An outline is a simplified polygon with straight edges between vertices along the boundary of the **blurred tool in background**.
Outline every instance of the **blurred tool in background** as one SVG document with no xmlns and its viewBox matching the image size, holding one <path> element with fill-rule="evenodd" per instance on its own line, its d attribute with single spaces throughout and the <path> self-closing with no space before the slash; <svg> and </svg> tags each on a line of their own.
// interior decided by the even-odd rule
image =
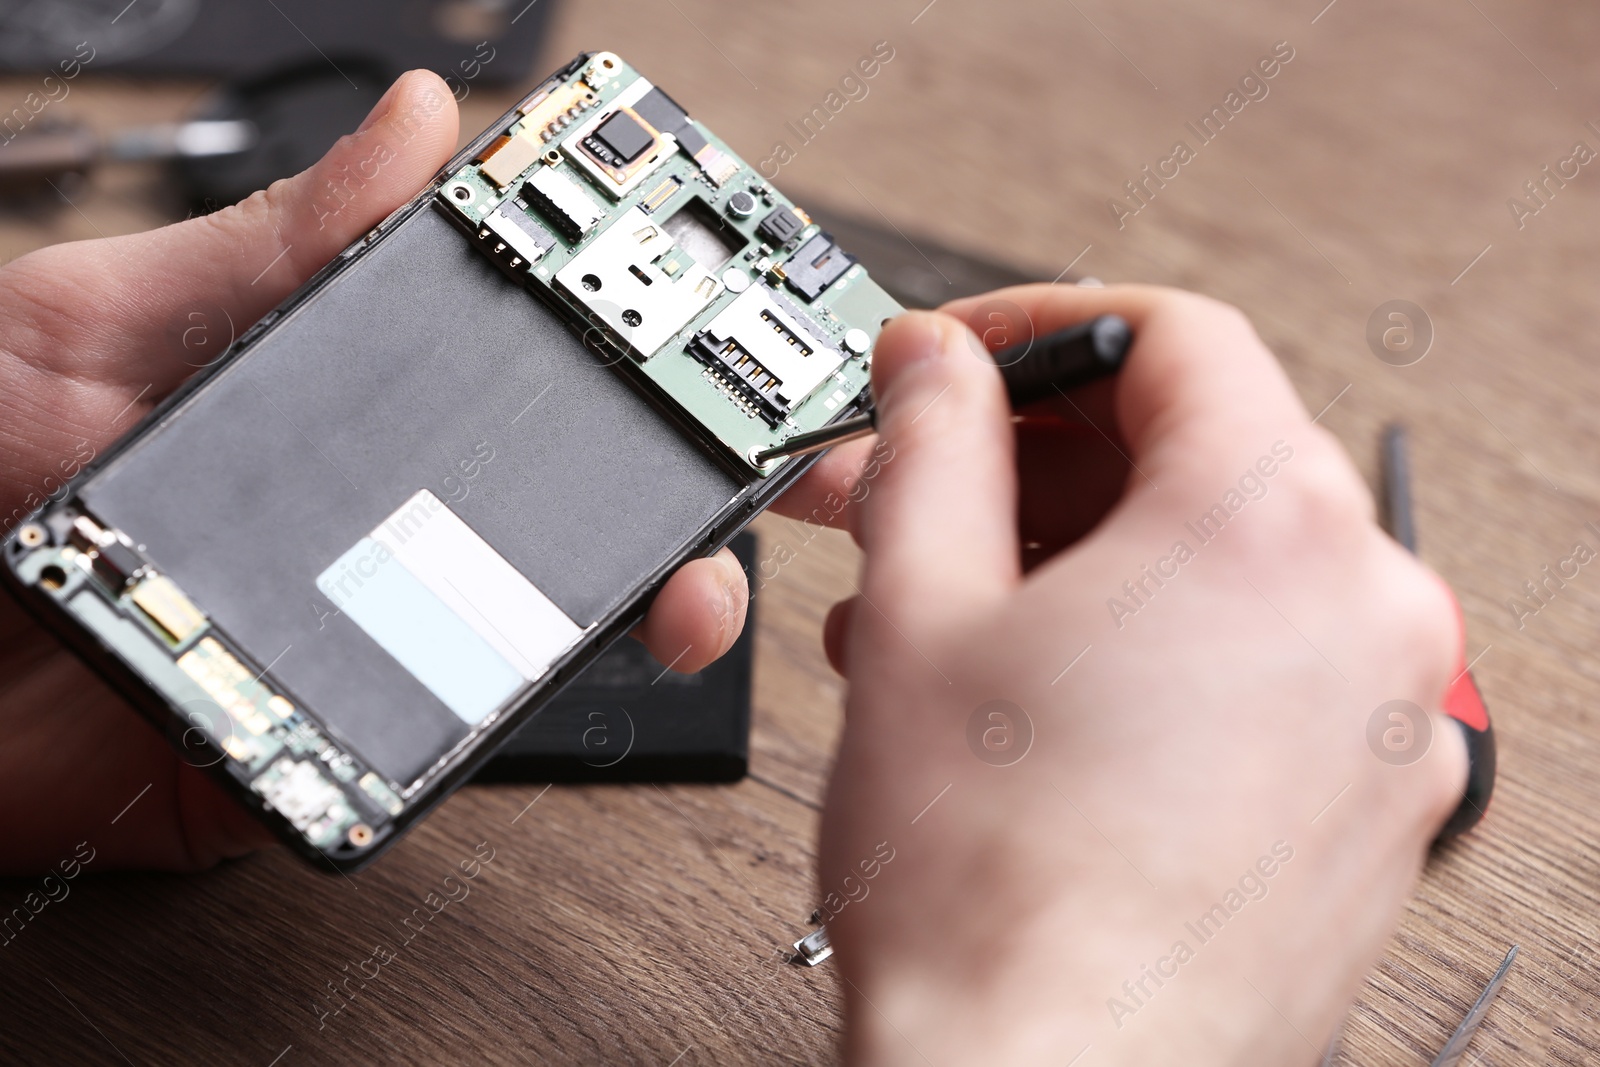
<svg viewBox="0 0 1600 1067">
<path fill-rule="evenodd" d="M 479 87 L 518 83 L 530 76 L 554 0 L 382 0 L 343 0 L 336 4 L 297 0 L 244 4 L 196 0 L 0 0 L 0 70 L 39 74 L 43 80 L 37 103 L 0 118 L 0 194 L 16 197 L 51 188 L 65 197 L 74 181 L 102 163 L 169 163 L 184 205 L 199 213 L 232 203 L 313 163 L 333 140 L 355 128 L 399 72 L 423 66 L 440 74 L 459 101 Z M 86 70 L 98 75 L 224 78 L 223 87 L 203 101 L 190 120 L 96 135 L 57 105 L 45 112 L 46 102 L 68 100 L 71 80 Z"/>
<path fill-rule="evenodd" d="M 312 164 L 339 137 L 356 128 L 387 88 L 390 77 L 379 68 L 347 64 L 341 73 L 313 63 L 229 84 L 207 97 L 189 121 L 131 128 L 100 138 L 83 125 L 54 119 L 25 130 L 0 148 L 0 192 L 20 196 L 47 186 L 66 196 L 64 184 L 102 163 L 168 163 L 183 198 L 201 212 L 234 202 Z"/>
<path fill-rule="evenodd" d="M 1519 952 L 1519 946 L 1513 945 L 1476 1000 L 1439 1053 L 1430 1062 L 1429 1067 L 1458 1067 L 1477 1031 L 1493 1004 Z M 1334 1067 L 1342 1040 L 1342 1028 L 1336 1032 L 1321 1061 L 1321 1067 Z"/>
<path fill-rule="evenodd" d="M 1519 951 L 1519 946 L 1513 945 L 1445 1046 L 1430 1063 L 1430 1067 L 1455 1067 L 1462 1061 L 1478 1028 L 1487 1014 L 1506 979 Z"/>
<path fill-rule="evenodd" d="M 448 78 L 468 77 L 499 85 L 522 83 L 532 75 L 555 0 L 275 0 L 243 3 L 231 0 L 0 0 L 0 71 L 46 73 L 85 40 L 95 48 L 94 70 L 140 76 L 226 78 L 251 78 L 318 58 L 335 71 L 349 62 L 382 68 L 390 77 L 411 68 L 429 68 Z M 494 50 L 489 62 L 476 52 L 481 43 Z"/>
</svg>

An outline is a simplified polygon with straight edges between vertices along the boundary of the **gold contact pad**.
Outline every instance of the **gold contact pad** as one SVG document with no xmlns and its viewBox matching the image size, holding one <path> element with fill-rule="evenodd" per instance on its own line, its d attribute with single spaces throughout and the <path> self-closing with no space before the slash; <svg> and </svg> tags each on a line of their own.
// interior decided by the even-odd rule
<svg viewBox="0 0 1600 1067">
<path fill-rule="evenodd" d="M 272 707 L 281 718 L 285 714 L 271 703 L 277 699 L 292 712 L 292 706 L 261 683 L 230 653 L 215 638 L 207 637 L 178 659 L 178 666 L 238 723 L 251 733 L 260 735 L 271 727 L 272 721 L 262 710 L 263 706 Z"/>
<path fill-rule="evenodd" d="M 181 643 L 206 624 L 206 617 L 181 591 L 171 580 L 163 576 L 154 576 L 138 582 L 131 595 L 131 600 L 177 643 Z"/>
<path fill-rule="evenodd" d="M 573 123 L 596 104 L 598 98 L 592 88 L 582 83 L 574 83 L 560 86 L 533 99 L 519 109 L 524 117 L 524 129 L 538 142 L 547 142 Z"/>
<path fill-rule="evenodd" d="M 542 144 L 526 130 L 514 135 L 503 136 L 491 144 L 480 157 L 480 173 L 503 190 L 537 161 L 542 151 Z"/>
</svg>

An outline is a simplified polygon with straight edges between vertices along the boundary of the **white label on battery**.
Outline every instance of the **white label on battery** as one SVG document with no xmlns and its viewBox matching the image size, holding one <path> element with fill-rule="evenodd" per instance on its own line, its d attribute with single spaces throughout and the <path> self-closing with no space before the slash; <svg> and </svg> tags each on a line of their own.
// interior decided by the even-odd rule
<svg viewBox="0 0 1600 1067">
<path fill-rule="evenodd" d="M 539 679 L 582 635 L 582 629 L 431 492 L 422 489 L 317 577 L 317 588 L 469 725 L 477 725 L 524 684 Z"/>
</svg>

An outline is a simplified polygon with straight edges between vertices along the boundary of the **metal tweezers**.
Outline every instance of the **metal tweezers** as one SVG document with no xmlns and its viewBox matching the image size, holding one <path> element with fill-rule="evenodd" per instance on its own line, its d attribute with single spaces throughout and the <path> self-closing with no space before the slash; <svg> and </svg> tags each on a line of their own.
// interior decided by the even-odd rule
<svg viewBox="0 0 1600 1067">
<path fill-rule="evenodd" d="M 1506 978 L 1519 950 L 1519 946 L 1513 945 L 1498 968 L 1445 1045 L 1430 1063 L 1430 1067 L 1456 1067 L 1466 1052 L 1479 1026 L 1483 1021 Z M 1332 1067 L 1340 1042 L 1337 1032 L 1322 1061 L 1322 1067 Z"/>
</svg>

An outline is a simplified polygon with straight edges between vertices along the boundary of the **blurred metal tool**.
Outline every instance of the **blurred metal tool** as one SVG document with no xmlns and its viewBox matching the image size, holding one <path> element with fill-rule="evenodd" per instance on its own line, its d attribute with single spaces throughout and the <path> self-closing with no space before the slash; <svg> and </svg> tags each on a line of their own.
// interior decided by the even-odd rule
<svg viewBox="0 0 1600 1067">
<path fill-rule="evenodd" d="M 76 124 L 23 132 L 5 144 L 0 154 L 0 191 L 9 192 L 43 185 L 65 175 L 87 173 L 92 167 L 105 162 L 158 162 L 199 159 L 243 153 L 253 147 L 258 137 L 254 124 L 240 120 L 201 120 L 178 123 L 170 123 L 126 130 L 103 138 Z"/>
<path fill-rule="evenodd" d="M 1393 422 L 1383 429 L 1382 459 L 1385 500 L 1389 532 L 1399 544 L 1414 554 L 1418 551 L 1412 503 L 1412 481 L 1405 426 Z"/>
<path fill-rule="evenodd" d="M 1430 1063 L 1430 1067 L 1455 1067 L 1460 1061 L 1508 975 L 1511 966 L 1519 951 L 1519 946 L 1513 945 L 1499 967 L 1446 1044 Z M 1345 1027 L 1341 1024 L 1334 1034 L 1321 1062 L 1321 1067 L 1333 1067 Z"/>
<path fill-rule="evenodd" d="M 1455 1067 L 1463 1057 L 1477 1029 L 1483 1020 L 1505 980 L 1519 951 L 1519 946 L 1513 945 L 1483 991 L 1444 1047 L 1432 1061 L 1430 1067 Z"/>
<path fill-rule="evenodd" d="M 1340 1024 L 1335 1031 L 1320 1062 L 1320 1067 L 1333 1067 L 1342 1038 L 1345 1024 L 1342 1020 Z"/>
<path fill-rule="evenodd" d="M 281 69 L 217 87 L 184 121 L 124 130 L 101 138 L 78 122 L 35 127 L 0 145 L 0 193 L 61 191 L 59 179 L 80 175 L 103 163 L 168 163 L 171 188 L 198 210 L 210 211 L 238 201 L 280 179 L 308 168 L 342 135 L 357 128 L 391 83 L 390 74 L 369 64 L 347 61 L 336 71 L 319 62 Z"/>
</svg>

